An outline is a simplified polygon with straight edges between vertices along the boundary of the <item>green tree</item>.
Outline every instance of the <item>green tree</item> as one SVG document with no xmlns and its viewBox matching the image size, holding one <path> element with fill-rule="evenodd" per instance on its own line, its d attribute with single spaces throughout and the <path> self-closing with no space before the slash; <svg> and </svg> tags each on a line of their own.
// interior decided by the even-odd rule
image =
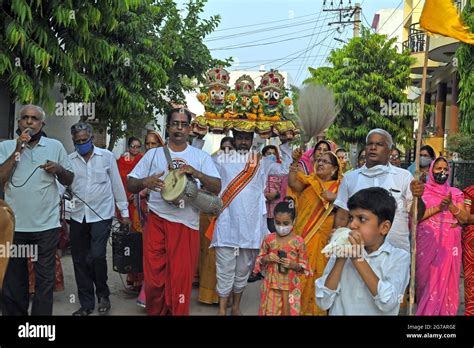
<svg viewBox="0 0 474 348">
<path fill-rule="evenodd" d="M 459 86 L 460 90 L 459 95 L 460 117 L 460 132 L 473 135 L 474 131 L 474 45 L 472 45 L 461 43 L 460 47 L 456 50 L 456 55 L 458 62 L 457 68 L 460 76 L 460 82 Z M 463 11 L 462 16 L 464 23 L 470 28 L 471 32 L 474 32 L 474 3 L 471 1 L 467 1 Z"/>
<path fill-rule="evenodd" d="M 201 82 L 204 71 L 215 63 L 202 39 L 214 30 L 219 21 L 218 15 L 207 19 L 199 19 L 207 0 L 189 0 L 183 17 L 173 0 L 77 1 L 73 0 L 57 1 L 52 0 L 28 2 L 19 0 L 0 2 L 3 11 L 0 16 L 5 22 L 5 30 L 0 33 L 0 76 L 7 80 L 14 97 L 22 103 L 31 102 L 41 103 L 52 108 L 52 101 L 49 93 L 54 83 L 59 82 L 63 93 L 68 101 L 95 102 L 96 119 L 107 126 L 111 137 L 109 148 L 113 147 L 117 139 L 126 134 L 126 129 L 139 128 L 154 119 L 154 109 L 164 113 L 170 102 L 182 102 L 183 92 L 191 88 L 186 79 L 196 78 Z M 14 64 L 19 56 L 21 64 Z"/>
<path fill-rule="evenodd" d="M 394 105 L 408 102 L 405 90 L 410 83 L 410 65 L 413 60 L 408 52 L 398 53 L 394 46 L 395 38 L 388 40 L 385 35 L 373 34 L 366 28 L 362 28 L 360 37 L 354 38 L 346 45 L 340 49 L 332 50 L 328 58 L 333 67 L 308 68 L 312 75 L 303 83 L 314 83 L 326 85 L 333 90 L 341 110 L 336 119 L 335 124 L 328 130 L 328 136 L 340 144 L 356 143 L 361 144 L 365 142 L 365 138 L 369 130 L 376 127 L 385 129 L 393 135 L 396 142 L 410 147 L 412 143 L 412 125 L 413 115 L 384 115 L 382 105 L 391 103 Z"/>
</svg>

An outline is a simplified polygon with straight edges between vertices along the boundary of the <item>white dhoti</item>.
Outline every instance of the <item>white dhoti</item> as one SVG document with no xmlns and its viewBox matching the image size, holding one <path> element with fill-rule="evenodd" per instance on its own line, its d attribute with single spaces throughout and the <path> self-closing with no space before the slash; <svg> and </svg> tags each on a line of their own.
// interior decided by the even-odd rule
<svg viewBox="0 0 474 348">
<path fill-rule="evenodd" d="M 247 284 L 247 281 L 254 267 L 256 258 L 258 254 L 259 249 L 248 249 L 228 247 L 216 247 L 216 259 L 217 281 L 216 292 L 221 297 L 228 297 L 232 291 L 234 293 L 239 293 L 243 292 Z"/>
</svg>

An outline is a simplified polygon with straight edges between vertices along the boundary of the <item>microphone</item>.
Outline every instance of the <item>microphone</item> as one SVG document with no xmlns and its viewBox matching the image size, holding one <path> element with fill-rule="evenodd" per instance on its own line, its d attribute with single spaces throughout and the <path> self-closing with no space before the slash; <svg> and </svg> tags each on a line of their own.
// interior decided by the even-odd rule
<svg viewBox="0 0 474 348">
<path fill-rule="evenodd" d="M 33 130 L 29 128 L 27 128 L 30 138 L 31 137 L 33 136 L 32 131 L 33 133 Z M 22 142 L 21 147 L 21 149 L 24 149 L 27 143 L 28 142 Z"/>
</svg>

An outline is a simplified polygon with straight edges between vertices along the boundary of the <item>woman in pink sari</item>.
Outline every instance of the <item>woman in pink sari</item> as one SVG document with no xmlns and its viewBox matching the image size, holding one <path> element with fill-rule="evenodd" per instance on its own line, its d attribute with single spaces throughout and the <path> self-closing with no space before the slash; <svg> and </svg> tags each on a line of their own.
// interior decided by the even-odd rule
<svg viewBox="0 0 474 348">
<path fill-rule="evenodd" d="M 417 250 L 416 255 L 416 287 L 417 309 L 416 315 L 457 315 L 459 304 L 459 286 L 462 255 L 461 238 L 461 228 L 460 224 L 464 223 L 468 215 L 464 207 L 464 197 L 462 192 L 458 189 L 450 186 L 448 182 L 449 172 L 449 165 L 445 158 L 441 157 L 431 163 L 429 174 L 430 178 L 425 186 L 422 198 L 426 206 L 426 211 L 422 220 L 418 225 L 416 239 Z"/>
</svg>

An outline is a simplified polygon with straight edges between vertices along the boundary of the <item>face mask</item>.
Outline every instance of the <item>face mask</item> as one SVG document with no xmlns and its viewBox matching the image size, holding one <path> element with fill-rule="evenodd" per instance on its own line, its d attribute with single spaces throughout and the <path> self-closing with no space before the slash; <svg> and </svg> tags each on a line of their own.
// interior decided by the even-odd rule
<svg viewBox="0 0 474 348">
<path fill-rule="evenodd" d="M 275 225 L 276 231 L 278 235 L 283 237 L 284 236 L 288 235 L 292 230 L 293 229 L 293 225 L 283 226 Z"/>
<path fill-rule="evenodd" d="M 268 158 L 274 162 L 276 162 L 277 158 L 276 160 L 276 155 L 272 154 L 265 157 Z"/>
<path fill-rule="evenodd" d="M 93 147 L 92 141 L 92 137 L 89 141 L 83 144 L 75 144 L 75 148 L 78 153 L 83 156 L 90 152 Z"/>
<path fill-rule="evenodd" d="M 426 167 L 430 166 L 432 160 L 431 159 L 431 158 L 423 156 L 420 156 L 420 167 Z"/>
<path fill-rule="evenodd" d="M 362 169 L 361 174 L 363 174 L 365 176 L 372 178 L 383 174 L 389 172 L 389 168 L 388 165 L 377 165 L 370 168 L 366 168 Z"/>
<path fill-rule="evenodd" d="M 30 128 L 30 135 L 31 139 L 30 139 L 29 143 L 32 143 L 38 141 L 42 136 L 43 135 L 42 128 L 36 133 L 37 134 L 31 135 L 32 130 Z M 16 133 L 19 137 L 22 133 L 19 128 L 16 131 Z"/>
<path fill-rule="evenodd" d="M 441 173 L 433 173 L 433 176 L 436 183 L 443 185 L 447 180 L 449 176 L 449 175 L 443 172 L 439 172 Z"/>
</svg>

